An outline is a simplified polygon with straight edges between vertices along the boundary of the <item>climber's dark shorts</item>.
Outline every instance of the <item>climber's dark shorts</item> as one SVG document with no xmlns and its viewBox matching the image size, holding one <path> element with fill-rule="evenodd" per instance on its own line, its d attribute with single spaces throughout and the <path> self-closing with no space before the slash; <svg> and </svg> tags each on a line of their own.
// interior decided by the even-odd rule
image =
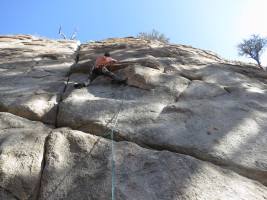
<svg viewBox="0 0 267 200">
<path fill-rule="evenodd" d="M 89 79 L 91 83 L 98 75 L 104 75 L 109 77 L 114 80 L 118 83 L 121 83 L 122 79 L 117 75 L 111 72 L 107 69 L 104 67 L 97 67 L 99 68 L 94 67 L 91 71 L 90 76 L 89 74 Z"/>
</svg>

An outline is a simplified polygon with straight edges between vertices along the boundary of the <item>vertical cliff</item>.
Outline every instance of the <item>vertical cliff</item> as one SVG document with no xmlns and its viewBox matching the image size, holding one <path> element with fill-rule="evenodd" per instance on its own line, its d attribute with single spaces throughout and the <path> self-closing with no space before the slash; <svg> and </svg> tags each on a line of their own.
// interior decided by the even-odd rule
<svg viewBox="0 0 267 200">
<path fill-rule="evenodd" d="M 97 42 L 82 44 L 76 41 L 41 39 L 28 35 L 9 35 L 0 37 L 0 199 L 6 200 L 13 199 L 111 199 L 111 147 L 110 134 L 117 114 L 120 114 L 114 131 L 115 137 L 115 193 L 116 199 L 235 199 L 267 199 L 267 193 L 267 80 L 267 71 L 263 71 L 252 65 L 225 60 L 215 53 L 183 45 L 164 44 L 157 41 L 143 40 L 131 37 L 123 38 L 113 38 Z M 107 77 L 99 76 L 87 87 L 74 90 L 73 83 L 87 80 L 89 71 L 97 57 L 101 56 L 106 52 L 110 52 L 112 57 L 120 61 L 110 70 L 123 77 L 128 77 L 127 85 L 116 85 Z M 122 110 L 118 110 L 122 102 Z"/>
</svg>

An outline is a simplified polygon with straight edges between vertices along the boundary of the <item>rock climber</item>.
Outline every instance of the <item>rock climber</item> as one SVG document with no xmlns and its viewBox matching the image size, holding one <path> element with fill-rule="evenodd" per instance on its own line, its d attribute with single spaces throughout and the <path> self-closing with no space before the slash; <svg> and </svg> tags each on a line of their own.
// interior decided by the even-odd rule
<svg viewBox="0 0 267 200">
<path fill-rule="evenodd" d="M 116 83 L 121 84 L 126 84 L 127 78 L 123 80 L 122 78 L 115 74 L 109 71 L 106 67 L 108 67 L 113 65 L 118 62 L 116 60 L 112 58 L 111 58 L 109 53 L 105 53 L 103 57 L 99 57 L 95 62 L 95 64 L 93 68 L 92 68 L 89 76 L 88 81 L 80 83 L 75 83 L 74 86 L 75 88 L 79 89 L 83 87 L 87 87 L 98 75 L 104 75 L 109 77 L 116 81 Z"/>
</svg>

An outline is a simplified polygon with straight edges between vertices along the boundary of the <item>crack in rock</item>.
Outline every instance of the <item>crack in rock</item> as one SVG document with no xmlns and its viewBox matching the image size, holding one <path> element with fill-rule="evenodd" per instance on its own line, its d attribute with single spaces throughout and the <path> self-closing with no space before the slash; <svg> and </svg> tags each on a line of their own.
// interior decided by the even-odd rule
<svg viewBox="0 0 267 200">
<path fill-rule="evenodd" d="M 46 166 L 46 161 L 47 147 L 47 143 L 50 136 L 53 132 L 53 130 L 52 130 L 45 139 L 43 150 L 43 158 L 41 164 L 40 180 L 38 185 L 38 189 L 36 190 L 38 190 L 37 199 L 38 200 L 40 197 L 42 187 L 42 183 L 44 172 L 44 170 Z"/>
<path fill-rule="evenodd" d="M 240 165 L 227 157 L 219 156 L 215 153 L 227 154 L 232 152 L 224 149 L 219 149 L 220 138 L 233 137 L 223 133 L 228 133 L 228 127 L 220 122 L 221 119 L 230 125 L 234 124 L 231 130 L 241 133 L 247 132 L 241 126 L 245 125 L 249 126 L 249 120 L 244 122 L 244 115 L 248 119 L 248 114 L 252 113 L 251 108 L 245 109 L 248 104 L 242 104 L 240 108 L 243 114 L 233 118 L 234 122 L 227 121 L 230 113 L 235 114 L 239 112 L 233 109 L 236 104 L 230 104 L 238 99 L 230 99 L 240 95 L 241 101 L 243 96 L 238 93 L 240 91 L 231 89 L 231 80 L 235 81 L 236 87 L 244 92 L 245 98 L 258 98 L 260 105 L 260 99 L 264 99 L 264 86 L 260 85 L 258 78 L 255 74 L 251 75 L 252 92 L 242 86 L 249 76 L 244 76 L 242 82 L 239 75 L 244 73 L 236 67 L 236 73 L 232 77 L 227 74 L 232 70 L 224 68 L 225 63 L 208 67 L 211 61 L 207 61 L 202 67 L 195 64 L 194 69 L 190 68 L 190 63 L 204 63 L 205 60 L 197 59 L 202 56 L 216 60 L 221 58 L 211 52 L 190 48 L 188 51 L 186 46 L 176 53 L 169 51 L 164 52 L 165 48 L 159 49 L 150 49 L 154 54 L 158 53 L 162 56 L 158 57 L 167 63 L 166 56 L 183 56 L 189 65 L 175 68 L 164 68 L 162 75 L 160 70 L 154 71 L 156 62 L 144 62 L 140 68 L 134 65 L 148 58 L 151 58 L 150 51 L 145 51 L 147 55 L 141 55 L 142 45 L 135 50 L 126 48 L 120 49 L 110 48 L 108 43 L 102 46 L 89 47 L 78 45 L 73 48 L 70 53 L 62 56 L 71 56 L 71 63 L 85 62 L 90 57 L 88 63 L 92 63 L 95 57 L 100 55 L 104 49 L 111 49 L 116 57 L 122 60 L 130 60 L 120 65 L 122 72 L 131 63 L 132 65 L 128 68 L 136 68 L 136 74 L 143 78 L 147 75 L 145 80 L 138 80 L 130 85 L 131 89 L 126 91 L 132 95 L 128 100 L 128 104 L 123 116 L 125 117 L 114 132 L 114 140 L 120 145 L 125 141 L 135 144 L 145 149 L 160 151 L 167 151 L 177 155 L 180 154 L 213 164 L 222 169 L 228 169 L 246 178 L 260 182 L 261 173 L 267 176 L 264 170 L 260 171 L 266 163 L 258 163 L 259 169 L 249 162 L 248 166 L 240 161 Z M 45 138 L 43 145 L 43 158 L 42 155 L 42 150 L 40 155 L 41 167 L 35 192 L 30 198 L 42 199 L 44 194 L 45 199 L 52 198 L 57 195 L 67 176 L 72 176 L 71 172 L 88 156 L 94 156 L 94 149 L 99 147 L 98 143 L 102 137 L 96 138 L 89 149 L 81 153 L 76 149 L 75 142 L 71 141 L 65 145 L 66 151 L 70 150 L 73 155 L 77 156 L 75 161 L 71 168 L 65 171 L 60 178 L 58 178 L 53 188 L 46 193 L 42 190 L 51 175 L 48 168 L 51 156 L 49 139 L 56 134 L 57 129 L 60 125 L 60 116 L 69 119 L 61 126 L 69 126 L 74 130 L 79 130 L 89 134 L 93 135 L 90 131 L 97 133 L 103 134 L 103 131 L 110 130 L 108 126 L 114 118 L 112 111 L 114 103 L 119 102 L 112 87 L 102 87 L 106 82 L 100 84 L 89 88 L 89 92 L 84 88 L 80 90 L 71 91 L 72 81 L 83 76 L 74 70 L 77 76 L 73 78 L 69 76 L 72 67 L 66 68 L 66 64 L 64 69 L 68 72 L 64 80 L 64 86 L 60 78 L 61 90 L 57 93 L 58 97 L 56 101 L 56 118 L 54 122 L 56 127 L 48 134 Z M 47 53 L 43 54 L 42 58 L 56 60 L 59 58 L 55 55 Z M 140 55 L 145 57 L 135 62 L 131 60 L 131 56 Z M 255 127 L 254 136 L 258 127 L 264 129 L 265 125 L 252 123 Z M 210 127 L 208 123 L 214 123 L 224 128 L 220 133 L 218 126 Z M 4 188 L 0 187 L 4 191 L 16 199 L 20 199 Z M 217 97 L 216 101 L 210 101 L 208 107 L 205 103 L 213 97 Z M 142 89 L 142 84 L 146 85 L 151 82 L 151 86 Z M 161 105 L 165 105 L 160 112 L 156 112 Z M 207 146 L 202 147 L 202 141 L 207 142 Z M 33 68 L 40 62 L 32 66 L 31 71 L 37 71 Z M 199 108 L 193 112 L 191 106 Z M 224 112 L 224 108 L 230 108 L 229 112 Z M 166 112 L 167 109 L 174 109 L 171 113 Z M 60 106 L 65 107 L 66 111 L 60 110 Z M 168 163 L 163 163 L 159 166 L 168 166 Z M 175 65 L 174 61 L 170 60 L 168 63 Z M 146 73 L 142 69 L 151 69 Z M 74 125 L 81 124 L 80 126 L 72 127 L 74 121 Z M 237 150 L 244 150 L 247 146 L 243 147 Z M 258 122 L 265 119 L 259 117 Z M 108 139 L 109 135 L 102 135 L 104 137 Z M 201 144 L 197 146 L 191 145 L 195 143 Z M 152 89 L 156 94 L 149 93 Z M 187 132 L 180 131 L 183 127 Z M 159 193 L 159 196 L 164 197 L 163 193 Z M 168 70 L 174 73 L 170 76 Z M 105 126 L 105 120 L 110 119 Z M 181 76 L 175 81 L 171 81 L 177 78 L 177 76 Z M 223 107 L 225 103 L 230 107 Z M 206 137 L 213 137 L 209 141 Z M 37 78 L 43 78 L 47 75 L 44 75 Z M 55 70 L 61 69 L 59 65 Z M 203 97 L 208 97 L 204 102 Z M 76 110 L 79 115 L 74 115 Z M 222 96 L 226 95 L 226 101 Z M 226 147 L 229 147 L 226 139 Z M 211 151 L 218 147 L 217 151 Z M 204 117 L 203 121 L 199 116 Z M 158 168 L 162 171 L 165 168 Z M 253 148 L 249 144 L 248 148 Z M 61 163 L 61 159 L 56 161 Z M 175 178 L 171 181 L 175 183 Z M 262 183 L 266 188 L 266 183 Z M 66 155 L 65 160 L 69 159 Z M 191 115 L 187 114 L 192 111 Z M 98 81 L 102 81 L 101 77 Z M 187 103 L 191 101 L 195 103 Z M 190 134 L 192 134 L 192 140 Z"/>
<path fill-rule="evenodd" d="M 69 73 L 71 69 L 72 68 L 69 68 L 69 72 L 65 74 L 67 74 L 67 76 L 68 79 L 67 80 L 63 91 L 61 95 L 60 93 L 60 98 L 57 106 L 56 117 L 55 126 L 58 127 L 58 121 L 57 123 L 58 118 L 59 110 L 60 103 L 63 101 L 63 97 L 66 91 L 70 80 L 70 76 Z M 80 47 L 81 49 L 81 44 L 79 45 L 78 46 L 75 52 L 76 54 L 75 63 L 78 63 L 79 59 Z"/>
<path fill-rule="evenodd" d="M 70 175 L 73 170 L 83 162 L 85 161 L 87 157 L 91 155 L 93 157 L 92 153 L 95 148 L 100 141 L 101 139 L 101 137 L 99 137 L 93 145 L 91 149 L 82 157 L 77 161 L 76 160 L 76 164 L 69 169 L 71 170 L 67 171 L 67 172 L 63 177 L 57 184 L 55 188 L 53 188 L 52 192 L 51 190 L 47 197 L 43 198 L 46 199 L 48 199 L 52 197 L 53 197 L 53 196 L 57 190 L 61 185 L 66 178 L 67 177 Z M 50 133 L 53 134 L 53 133 L 54 132 Z"/>
<path fill-rule="evenodd" d="M 6 189 L 7 189 L 1 186 L 0 186 L 0 189 L 4 190 L 5 192 L 8 193 L 9 195 L 12 196 L 13 198 L 17 200 L 21 200 L 16 196 L 13 193 Z M 0 198 L 2 200 L 2 197 L 0 196 L 1 198 Z M 4 198 L 3 200 L 5 200 Z M 1 195 L 1 194 L 0 194 Z"/>
</svg>

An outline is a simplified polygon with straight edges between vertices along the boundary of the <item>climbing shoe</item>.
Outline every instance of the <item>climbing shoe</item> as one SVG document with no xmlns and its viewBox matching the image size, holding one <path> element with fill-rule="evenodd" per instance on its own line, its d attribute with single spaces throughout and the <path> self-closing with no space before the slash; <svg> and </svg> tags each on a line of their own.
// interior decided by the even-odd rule
<svg viewBox="0 0 267 200">
<path fill-rule="evenodd" d="M 118 80 L 118 84 L 127 84 L 128 76 L 126 79 L 119 81 Z"/>
<path fill-rule="evenodd" d="M 74 86 L 74 88 L 78 89 L 82 89 L 80 88 L 85 87 L 85 83 L 75 83 Z"/>
</svg>

